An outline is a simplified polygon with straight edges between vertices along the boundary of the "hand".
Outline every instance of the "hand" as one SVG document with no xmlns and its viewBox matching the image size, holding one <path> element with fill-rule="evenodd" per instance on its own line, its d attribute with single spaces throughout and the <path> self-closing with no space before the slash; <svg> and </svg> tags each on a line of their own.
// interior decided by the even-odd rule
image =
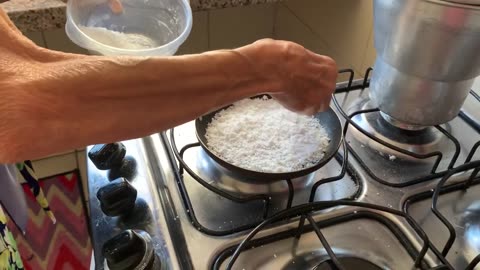
<svg viewBox="0 0 480 270">
<path fill-rule="evenodd" d="M 119 14 L 123 12 L 123 6 L 120 0 L 109 0 L 109 6 L 111 10 L 114 14 Z"/>
<path fill-rule="evenodd" d="M 258 41 L 250 45 L 237 49 L 242 53 L 244 52 L 247 57 L 251 59 L 252 67 L 256 72 L 258 76 L 261 76 L 263 81 L 267 80 L 269 83 L 265 84 L 274 88 L 267 91 L 285 107 L 290 110 L 305 114 L 312 115 L 318 112 L 327 110 L 331 100 L 331 96 L 335 89 L 337 74 L 337 69 L 335 61 L 329 57 L 316 54 L 295 43 L 286 41 L 278 41 L 267 39 Z"/>
</svg>

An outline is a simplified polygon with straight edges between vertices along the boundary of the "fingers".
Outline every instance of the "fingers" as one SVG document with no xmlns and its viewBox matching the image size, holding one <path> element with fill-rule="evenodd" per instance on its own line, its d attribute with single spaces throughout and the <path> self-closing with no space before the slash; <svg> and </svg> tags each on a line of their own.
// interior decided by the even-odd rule
<svg viewBox="0 0 480 270">
<path fill-rule="evenodd" d="M 282 104 L 286 108 L 303 114 L 312 115 L 329 109 L 332 94 L 335 89 L 337 74 L 337 67 L 335 61 L 331 58 L 327 56 L 317 54 L 307 49 L 300 45 L 286 41 L 277 41 L 269 39 L 264 39 L 255 43 L 254 51 L 261 52 L 256 54 L 262 64 L 258 65 L 263 68 L 263 73 L 268 73 L 278 89 L 272 89 L 271 95 Z"/>
<path fill-rule="evenodd" d="M 303 112 L 305 114 L 309 115 L 313 115 L 318 113 L 327 111 L 330 108 L 331 96 L 327 97 L 329 98 L 323 97 L 319 99 L 321 100 L 319 100 L 310 107 L 306 108 Z"/>
<path fill-rule="evenodd" d="M 120 0 L 109 0 L 109 6 L 111 10 L 114 14 L 119 14 L 123 12 L 123 6 Z"/>
</svg>

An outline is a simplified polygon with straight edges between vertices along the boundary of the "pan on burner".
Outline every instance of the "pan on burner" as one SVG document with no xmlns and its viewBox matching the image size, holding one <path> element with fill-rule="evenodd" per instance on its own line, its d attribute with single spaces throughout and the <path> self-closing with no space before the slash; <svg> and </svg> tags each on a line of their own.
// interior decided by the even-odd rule
<svg viewBox="0 0 480 270">
<path fill-rule="evenodd" d="M 219 111 L 222 111 L 230 106 L 225 107 L 198 118 L 195 122 L 197 137 L 202 147 L 212 159 L 225 168 L 242 175 L 253 180 L 265 182 L 271 182 L 302 177 L 307 175 L 319 169 L 331 160 L 338 150 L 342 141 L 342 127 L 339 119 L 335 112 L 330 107 L 326 112 L 317 113 L 314 117 L 325 129 L 331 142 L 325 151 L 324 157 L 315 164 L 297 171 L 282 173 L 269 173 L 254 171 L 242 168 L 227 162 L 210 150 L 208 146 L 208 141 L 205 135 L 208 125 Z"/>
</svg>

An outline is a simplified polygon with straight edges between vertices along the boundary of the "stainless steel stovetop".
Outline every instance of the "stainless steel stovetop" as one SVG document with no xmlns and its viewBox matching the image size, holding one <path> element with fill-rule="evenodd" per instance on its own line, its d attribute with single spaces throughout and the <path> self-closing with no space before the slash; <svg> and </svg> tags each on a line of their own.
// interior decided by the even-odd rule
<svg viewBox="0 0 480 270">
<path fill-rule="evenodd" d="M 98 170 L 90 159 L 88 165 L 91 227 L 95 256 L 96 269 L 107 269 L 105 256 L 114 269 L 133 269 L 136 264 L 143 264 L 143 269 L 225 269 L 234 256 L 233 269 L 480 269 L 480 219 L 480 98 L 472 91 L 460 116 L 447 124 L 418 131 L 405 131 L 394 127 L 369 103 L 367 83 L 360 80 L 338 84 L 334 105 L 344 127 L 344 145 L 326 166 L 309 176 L 297 179 L 286 179 L 270 185 L 253 183 L 220 167 L 200 148 L 196 139 L 193 121 L 166 132 L 141 139 L 122 142 L 126 149 L 117 144 L 93 147 L 93 159 L 111 170 Z M 122 149 L 126 150 L 126 158 L 122 159 Z M 242 241 L 241 251 L 234 252 Z"/>
</svg>

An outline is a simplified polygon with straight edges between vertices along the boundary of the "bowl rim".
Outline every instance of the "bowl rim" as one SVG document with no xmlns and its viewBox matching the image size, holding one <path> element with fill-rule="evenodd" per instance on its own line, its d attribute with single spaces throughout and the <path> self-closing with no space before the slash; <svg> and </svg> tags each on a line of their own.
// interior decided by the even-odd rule
<svg viewBox="0 0 480 270">
<path fill-rule="evenodd" d="M 160 49 L 166 48 L 171 46 L 171 44 L 178 44 L 177 49 L 186 40 L 190 33 L 192 28 L 193 21 L 193 17 L 191 7 L 188 0 L 176 0 L 181 3 L 184 12 L 187 18 L 185 27 L 181 33 L 173 40 L 167 43 L 160 46 L 146 49 L 137 49 L 139 50 L 131 49 L 126 49 L 115 47 L 99 42 L 83 32 L 73 20 L 71 12 L 72 8 L 72 1 L 67 1 L 66 13 L 67 17 L 67 23 L 74 27 L 74 30 L 78 32 L 82 37 L 87 39 L 90 42 L 94 44 L 113 51 L 118 52 L 130 53 L 137 52 L 146 53 L 156 51 Z M 92 48 L 85 44 L 83 45 L 87 46 L 83 48 L 90 50 L 95 50 L 99 48 Z M 80 44 L 76 44 L 80 46 Z"/>
</svg>

